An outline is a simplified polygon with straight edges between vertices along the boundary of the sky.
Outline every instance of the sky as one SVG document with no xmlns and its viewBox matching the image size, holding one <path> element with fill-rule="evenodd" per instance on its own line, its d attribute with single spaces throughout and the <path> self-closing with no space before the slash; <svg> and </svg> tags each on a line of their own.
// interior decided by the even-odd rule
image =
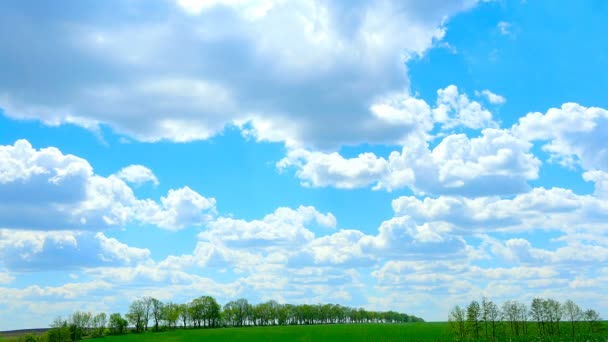
<svg viewBox="0 0 608 342">
<path fill-rule="evenodd" d="M 608 49 L 606 45 L 608 2 L 596 0 L 570 2 L 443 0 L 424 1 L 136 0 L 38 2 L 31 0 L 0 1 L 0 181 L 0 330 L 42 327 L 77 310 L 125 313 L 130 302 L 143 296 L 181 303 L 206 294 L 223 303 L 243 297 L 254 303 L 272 299 L 290 303 L 333 303 L 376 310 L 393 310 L 414 314 L 430 321 L 445 321 L 450 308 L 486 296 L 498 303 L 513 299 L 529 303 L 533 297 L 569 299 L 608 316 L 608 114 Z"/>
</svg>

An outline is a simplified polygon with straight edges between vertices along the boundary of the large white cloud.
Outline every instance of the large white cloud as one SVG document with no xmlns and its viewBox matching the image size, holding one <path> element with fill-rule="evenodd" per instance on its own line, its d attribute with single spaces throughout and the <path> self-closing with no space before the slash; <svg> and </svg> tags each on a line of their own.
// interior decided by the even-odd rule
<svg viewBox="0 0 608 342">
<path fill-rule="evenodd" d="M 605 222 L 608 205 L 608 201 L 591 195 L 579 195 L 568 189 L 556 188 L 547 189 L 543 188 L 536 188 L 529 192 L 511 198 L 489 197 L 470 198 L 449 196 L 442 196 L 435 198 L 428 197 L 421 199 L 411 196 L 404 196 L 393 200 L 393 208 L 398 215 L 410 215 L 416 219 L 428 222 L 448 222 L 454 224 L 464 231 L 473 232 L 507 231 L 552 230 L 558 230 L 570 232 L 581 230 L 596 232 L 600 232 L 607 227 Z"/>
<path fill-rule="evenodd" d="M 559 108 L 551 108 L 545 114 L 537 112 L 530 113 L 519 119 L 518 124 L 514 125 L 513 130 L 517 135 L 531 141 L 541 141 L 546 142 L 542 149 L 549 153 L 553 159 L 566 166 L 580 165 L 585 170 L 599 169 L 604 171 L 608 170 L 608 146 L 605 142 L 608 131 L 608 111 L 604 109 L 595 107 L 587 107 L 574 103 L 565 103 Z"/>
<path fill-rule="evenodd" d="M 340 188 L 352 188 L 372 186 L 376 189 L 385 189 L 390 190 L 408 187 L 420 194 L 460 194 L 471 196 L 498 194 L 502 195 L 523 192 L 529 189 L 527 181 L 538 178 L 540 162 L 530 151 L 531 144 L 514 136 L 507 130 L 489 128 L 483 130 L 478 137 L 470 138 L 463 134 L 453 134 L 445 136 L 438 145 L 431 149 L 424 138 L 411 138 L 404 145 L 401 152 L 394 151 L 387 158 L 379 157 L 372 153 L 364 153 L 352 158 L 345 158 L 337 153 L 314 152 L 301 149 L 289 151 L 287 156 L 277 163 L 277 167 L 281 170 L 292 167 L 296 168 L 296 176 L 301 179 L 304 185 L 318 187 L 332 186 Z"/>
<path fill-rule="evenodd" d="M 215 215 L 215 199 L 206 198 L 188 187 L 169 190 L 167 196 L 161 198 L 160 203 L 147 199 L 138 199 L 132 189 L 121 179 L 113 175 L 106 177 L 95 174 L 91 165 L 84 159 L 71 155 L 66 155 L 54 147 L 35 149 L 27 140 L 19 140 L 13 145 L 0 146 L 0 227 L 6 228 L 64 230 L 71 229 L 98 230 L 110 227 L 119 227 L 130 222 L 155 225 L 167 229 L 175 230 L 193 226 L 200 226 Z"/>
<path fill-rule="evenodd" d="M 9 269 L 18 271 L 63 270 L 75 268 L 115 265 L 135 265 L 149 260 L 151 250 L 140 248 L 131 247 L 113 238 L 106 237 L 103 233 L 97 233 L 65 231 L 32 231 L 0 229 L 0 263 Z"/>
<path fill-rule="evenodd" d="M 443 24 L 448 17 L 475 6 L 474 0 L 420 2 L 416 1 L 360 1 L 344 4 L 322 1 L 272 1 L 252 2 L 230 1 L 180 1 L 175 2 L 107 1 L 88 8 L 80 4 L 70 4 L 70 9 L 54 10 L 44 15 L 36 8 L 24 3 L 2 3 L 0 29 L 16 33 L 0 37 L 0 53 L 4 56 L 0 86 L 0 106 L 8 117 L 37 120 L 50 125 L 70 123 L 93 129 L 104 123 L 116 131 L 144 141 L 168 140 L 185 141 L 209 138 L 233 123 L 240 124 L 259 139 L 325 147 L 366 142 L 396 142 L 408 134 L 409 125 L 377 119 L 369 109 L 377 98 L 407 91 L 409 85 L 404 62 L 424 53 L 446 33 Z M 25 62 L 28 73 L 19 72 Z"/>
</svg>

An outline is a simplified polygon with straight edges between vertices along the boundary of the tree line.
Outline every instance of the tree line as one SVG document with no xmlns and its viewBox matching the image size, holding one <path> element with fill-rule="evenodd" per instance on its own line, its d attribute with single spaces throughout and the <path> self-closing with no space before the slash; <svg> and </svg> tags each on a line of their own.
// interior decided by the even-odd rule
<svg viewBox="0 0 608 342">
<path fill-rule="evenodd" d="M 586 337 L 603 334 L 605 330 L 599 313 L 592 309 L 583 310 L 571 300 L 566 300 L 563 304 L 554 299 L 534 298 L 529 305 L 513 300 L 508 300 L 500 306 L 485 297 L 480 301 L 473 300 L 467 307 L 456 306 L 449 312 L 448 319 L 451 332 L 457 340 L 501 340 L 505 338 L 511 340 L 516 339 L 539 338 L 562 337 L 574 340 L 578 337 Z"/>
<path fill-rule="evenodd" d="M 147 331 L 157 331 L 181 328 L 209 328 L 284 325 L 340 324 L 424 322 L 420 317 L 392 311 L 372 311 L 361 308 L 353 308 L 336 304 L 297 305 L 289 304 L 281 304 L 273 300 L 257 304 L 251 304 L 244 298 L 228 302 L 223 307 L 212 296 L 201 296 L 187 303 L 180 304 L 169 302 L 164 302 L 152 297 L 145 297 L 132 301 L 126 314 L 114 313 L 108 316 L 104 313 L 75 312 L 66 319 L 59 318 L 55 319 L 46 335 L 32 341 L 42 340 L 52 342 L 77 341 L 85 337 L 100 337 L 106 335 L 124 334 L 128 332 L 139 333 Z"/>
</svg>

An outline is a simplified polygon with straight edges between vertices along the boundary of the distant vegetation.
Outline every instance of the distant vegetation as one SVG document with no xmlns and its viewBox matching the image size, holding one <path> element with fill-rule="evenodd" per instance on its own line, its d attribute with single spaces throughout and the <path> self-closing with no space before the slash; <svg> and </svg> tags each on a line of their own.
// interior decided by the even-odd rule
<svg viewBox="0 0 608 342">
<path fill-rule="evenodd" d="M 164 303 L 154 298 L 146 297 L 133 301 L 126 314 L 114 313 L 108 316 L 104 313 L 74 312 L 68 319 L 57 318 L 45 334 L 20 336 L 19 341 L 76 341 L 84 338 L 105 337 L 104 341 L 189 341 L 194 340 L 217 341 L 451 341 L 569 341 L 608 342 L 607 325 L 596 311 L 591 309 L 583 310 L 570 299 L 562 303 L 553 299 L 534 298 L 529 305 L 516 301 L 508 301 L 499 305 L 484 297 L 481 301 L 473 301 L 465 307 L 456 306 L 449 313 L 447 323 L 423 323 L 422 319 L 415 316 L 391 311 L 377 312 L 331 304 L 303 305 L 279 304 L 275 300 L 253 305 L 245 299 L 232 301 L 221 307 L 213 297 L 202 296 L 186 304 Z M 415 321 L 415 324 L 395 324 Z M 255 329 L 245 329 L 240 327 L 260 327 Z"/>
<path fill-rule="evenodd" d="M 480 302 L 472 301 L 466 308 L 458 306 L 454 307 L 449 314 L 449 323 L 453 338 L 458 341 L 598 341 L 608 341 L 606 333 L 606 327 L 598 312 L 592 309 L 583 310 L 570 299 L 562 303 L 553 299 L 534 298 L 529 306 L 523 303 L 511 300 L 506 302 L 499 306 L 485 297 Z"/>
<path fill-rule="evenodd" d="M 136 300 L 130 304 L 129 310 L 124 316 L 119 313 L 114 313 L 108 316 L 104 313 L 76 312 L 66 319 L 56 318 L 47 333 L 40 336 L 28 335 L 20 338 L 25 341 L 45 341 L 54 342 L 77 341 L 87 337 L 99 337 L 107 335 L 122 335 L 128 332 L 139 333 L 150 331 L 156 332 L 181 328 L 205 328 L 292 325 L 386 323 L 423 322 L 421 318 L 411 315 L 390 311 L 385 312 L 369 311 L 361 308 L 357 309 L 333 304 L 302 305 L 282 304 L 272 301 L 252 305 L 245 298 L 232 301 L 221 307 L 213 297 L 202 296 L 186 304 L 166 303 L 154 298 L 146 297 Z"/>
</svg>

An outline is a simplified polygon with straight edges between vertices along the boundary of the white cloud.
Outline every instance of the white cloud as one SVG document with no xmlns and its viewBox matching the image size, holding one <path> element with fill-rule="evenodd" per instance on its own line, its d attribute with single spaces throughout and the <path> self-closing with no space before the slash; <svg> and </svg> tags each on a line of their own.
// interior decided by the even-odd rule
<svg viewBox="0 0 608 342">
<path fill-rule="evenodd" d="M 48 125 L 74 124 L 94 130 L 105 124 L 117 132 L 142 141 L 186 141 L 206 139 L 220 133 L 226 126 L 238 124 L 260 140 L 283 142 L 301 147 L 335 147 L 346 144 L 399 142 L 407 133 L 407 125 L 377 117 L 369 109 L 375 99 L 406 90 L 409 84 L 405 62 L 428 51 L 444 35 L 446 18 L 476 6 L 473 0 L 445 1 L 429 6 L 413 1 L 376 1 L 345 4 L 319 1 L 213 1 L 180 0 L 159 3 L 142 10 L 139 2 L 123 1 L 101 4 L 92 9 L 74 3 L 72 9 L 41 16 L 24 6 L 3 4 L 0 29 L 20 32 L 0 38 L 0 54 L 7 56 L 0 71 L 5 76 L 0 87 L 0 106 L 8 117 L 20 119 L 37 119 Z M 36 75 L 36 80 L 13 73 L 25 60 L 30 67 L 30 75 Z M 27 17 L 39 23 L 34 27 L 28 26 L 22 19 Z M 65 77 L 78 67 L 79 77 Z M 129 13 L 137 13 L 136 21 Z"/>
<path fill-rule="evenodd" d="M 482 96 L 486 98 L 487 99 L 489 103 L 494 104 L 498 104 L 498 105 L 506 103 L 506 99 L 502 96 L 494 93 L 489 90 L 485 89 L 487 90 L 482 90 L 481 92 L 475 91 L 476 96 Z"/>
<path fill-rule="evenodd" d="M 9 274 L 8 272 L 4 271 L 0 271 L 0 285 L 7 284 L 8 284 L 15 280 L 15 277 Z"/>
<path fill-rule="evenodd" d="M 490 127 L 499 127 L 493 120 L 491 112 L 486 109 L 478 102 L 470 100 L 466 94 L 461 94 L 456 85 L 449 85 L 447 88 L 437 90 L 437 101 L 436 108 L 432 109 L 435 121 L 443 124 L 444 128 L 452 128 L 460 125 L 474 129 L 480 129 Z"/>
<path fill-rule="evenodd" d="M 159 183 L 158 179 L 150 169 L 142 165 L 130 165 L 120 170 L 116 175 L 119 178 L 125 181 L 136 185 L 140 185 L 147 182 L 152 182 L 156 187 Z"/>
<path fill-rule="evenodd" d="M 261 220 L 247 221 L 224 217 L 218 218 L 207 224 L 207 230 L 200 233 L 198 237 L 216 244 L 220 243 L 228 246 L 246 246 L 251 250 L 257 247 L 276 246 L 297 246 L 310 241 L 314 238 L 314 233 L 305 226 L 317 224 L 321 227 L 335 227 L 336 223 L 335 217 L 330 213 L 324 214 L 311 207 L 301 206 L 295 210 L 283 207 L 277 209 L 274 213 L 267 215 Z"/>
<path fill-rule="evenodd" d="M 606 216 L 604 211 L 608 206 L 608 202 L 589 195 L 578 195 L 568 189 L 554 188 L 550 189 L 540 188 L 535 188 L 529 192 L 517 195 L 512 198 L 488 197 L 469 198 L 453 196 L 442 196 L 435 198 L 428 197 L 421 200 L 411 196 L 404 196 L 393 200 L 393 208 L 398 215 L 410 215 L 415 218 L 427 222 L 448 222 L 459 226 L 462 230 L 471 232 L 488 231 L 528 231 L 534 229 L 551 229 L 571 232 L 579 230 L 598 232 L 606 226 L 603 222 Z"/>
<path fill-rule="evenodd" d="M 606 198 L 608 199 L 608 172 L 597 170 L 594 170 L 585 172 L 582 174 L 584 180 L 590 182 L 594 182 L 595 186 L 595 191 L 594 193 L 597 197 Z"/>
<path fill-rule="evenodd" d="M 365 236 L 359 241 L 364 250 L 389 258 L 409 257 L 415 259 L 423 258 L 427 260 L 435 257 L 442 258 L 452 258 L 456 256 L 465 254 L 467 246 L 465 240 L 451 234 L 452 229 L 449 224 L 439 223 L 425 223 L 421 225 L 416 224 L 409 216 L 401 216 L 383 222 L 379 228 L 379 232 L 377 236 Z"/>
<path fill-rule="evenodd" d="M 131 247 L 113 238 L 108 238 L 102 233 L 96 233 L 65 231 L 33 231 L 0 229 L 0 263 L 9 269 L 18 270 L 45 270 L 50 271 L 60 269 L 91 267 L 106 265 L 133 265 L 148 261 L 150 256 L 150 251 L 146 249 Z"/>
<path fill-rule="evenodd" d="M 549 153 L 553 159 L 564 165 L 571 167 L 579 164 L 584 170 L 608 170 L 608 146 L 605 142 L 605 138 L 608 134 L 608 113 L 605 109 L 594 107 L 585 107 L 575 103 L 566 103 L 560 108 L 551 108 L 544 114 L 538 112 L 530 113 L 519 119 L 519 123 L 513 126 L 514 134 L 530 141 L 543 141 L 548 142 L 543 146 L 543 150 Z"/>
<path fill-rule="evenodd" d="M 332 186 L 340 188 L 356 188 L 372 186 L 376 189 L 392 190 L 405 187 L 409 187 L 419 194 L 432 193 L 464 194 L 470 196 L 488 194 L 506 194 L 522 192 L 528 189 L 527 180 L 537 179 L 540 163 L 530 151 L 531 144 L 514 136 L 507 130 L 484 129 L 479 137 L 470 138 L 463 134 L 448 135 L 431 151 L 424 139 L 412 139 L 405 143 L 401 152 L 393 151 L 387 159 L 379 157 L 372 153 L 365 153 L 353 158 L 346 159 L 337 153 L 312 152 L 304 150 L 293 150 L 276 165 L 281 170 L 291 167 L 296 168 L 296 176 L 307 186 L 319 187 Z"/>
<path fill-rule="evenodd" d="M 115 226 L 121 226 L 131 222 L 156 225 L 162 228 L 174 230 L 200 225 L 209 220 L 215 215 L 215 199 L 202 196 L 188 187 L 169 190 L 167 196 L 161 198 L 160 204 L 150 199 L 138 199 L 131 188 L 121 179 L 113 175 L 105 177 L 94 174 L 93 169 L 86 160 L 72 155 L 65 155 L 56 148 L 34 149 L 27 140 L 19 140 L 13 145 L 0 146 L 0 217 L 3 228 L 60 230 L 70 229 L 97 230 Z"/>
</svg>

